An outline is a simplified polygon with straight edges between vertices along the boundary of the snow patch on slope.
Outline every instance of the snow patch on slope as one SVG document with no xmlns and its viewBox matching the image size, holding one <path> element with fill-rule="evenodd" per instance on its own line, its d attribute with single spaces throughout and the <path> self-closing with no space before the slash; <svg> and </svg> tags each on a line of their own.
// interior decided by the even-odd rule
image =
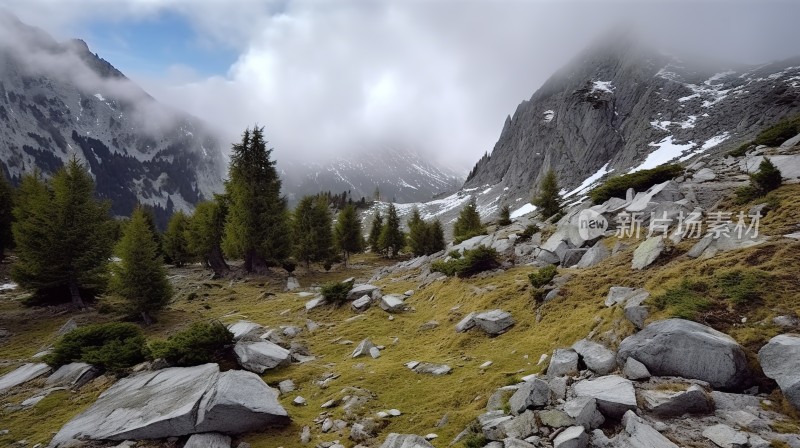
<svg viewBox="0 0 800 448">
<path fill-rule="evenodd" d="M 603 177 L 609 173 L 615 171 L 612 169 L 608 170 L 609 162 L 604 165 L 596 172 L 583 181 L 578 187 L 562 196 L 566 198 L 573 196 L 580 193 L 584 193 L 592 187 Z"/>
<path fill-rule="evenodd" d="M 685 144 L 678 144 L 673 141 L 673 136 L 670 135 L 657 143 L 653 142 L 648 145 L 657 149 L 650 153 L 642 164 L 627 172 L 630 173 L 653 168 L 667 163 L 683 155 L 688 151 L 696 146 L 692 141 Z"/>
</svg>

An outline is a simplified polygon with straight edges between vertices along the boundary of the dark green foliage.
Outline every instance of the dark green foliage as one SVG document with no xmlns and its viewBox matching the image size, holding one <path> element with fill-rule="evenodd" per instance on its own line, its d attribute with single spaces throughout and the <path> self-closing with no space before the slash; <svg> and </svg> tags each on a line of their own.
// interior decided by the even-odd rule
<svg viewBox="0 0 800 448">
<path fill-rule="evenodd" d="M 510 216 L 510 207 L 507 203 L 501 207 L 499 212 L 498 225 L 503 226 L 509 226 L 512 222 Z"/>
<path fill-rule="evenodd" d="M 529 274 L 529 279 L 531 283 L 534 288 L 540 288 L 546 285 L 552 281 L 555 277 L 557 273 L 557 268 L 551 265 L 538 269 L 536 272 Z"/>
<path fill-rule="evenodd" d="M 525 229 L 519 236 L 519 241 L 526 241 L 530 239 L 533 235 L 537 233 L 541 230 L 539 226 L 535 224 L 529 224 Z"/>
<path fill-rule="evenodd" d="M 624 198 L 628 189 L 631 188 L 638 192 L 644 191 L 652 186 L 675 178 L 683 174 L 684 169 L 681 165 L 675 164 L 666 164 L 647 170 L 643 170 L 628 174 L 612 177 L 603 184 L 589 192 L 589 196 L 595 204 L 600 204 L 613 197 Z"/>
<path fill-rule="evenodd" d="M 778 146 L 787 140 L 799 134 L 800 134 L 800 116 L 794 116 L 796 117 L 786 118 L 774 125 L 759 133 L 754 142 L 757 145 L 764 145 L 773 147 Z"/>
<path fill-rule="evenodd" d="M 367 242 L 370 249 L 373 253 L 379 253 L 381 252 L 379 243 L 380 239 L 380 235 L 383 227 L 383 219 L 379 211 L 376 211 L 372 221 L 370 230 Z"/>
<path fill-rule="evenodd" d="M 447 255 L 452 258 L 455 259 L 460 259 L 462 256 L 461 252 L 457 250 L 451 250 Z"/>
<path fill-rule="evenodd" d="M 684 279 L 678 287 L 668 289 L 666 292 L 653 298 L 653 302 L 657 308 L 662 309 L 670 308 L 672 311 L 672 316 L 692 320 L 697 320 L 700 314 L 710 308 L 713 302 L 709 297 L 709 285 L 703 281 L 695 281 Z"/>
<path fill-rule="evenodd" d="M 191 366 L 209 363 L 218 363 L 225 358 L 234 342 L 233 335 L 224 325 L 217 321 L 211 322 L 196 322 L 186 329 L 171 336 L 166 340 L 155 341 L 149 344 L 153 359 L 163 358 L 172 365 L 179 366 Z"/>
<path fill-rule="evenodd" d="M 328 260 L 333 252 L 332 219 L 326 200 L 319 196 L 306 196 L 299 202 L 292 215 L 292 221 L 294 241 L 294 253 L 296 258 L 309 266 L 311 262 L 320 262 Z"/>
<path fill-rule="evenodd" d="M 457 244 L 476 236 L 485 234 L 486 230 L 481 221 L 480 215 L 477 209 L 476 199 L 472 197 L 467 204 L 461 211 L 453 227 L 454 241 Z"/>
<path fill-rule="evenodd" d="M 443 251 L 446 247 L 446 243 L 442 226 L 440 221 L 437 219 L 427 225 L 426 245 L 426 254 L 428 255 Z"/>
<path fill-rule="evenodd" d="M 387 213 L 386 221 L 382 227 L 379 239 L 379 247 L 382 253 L 386 254 L 390 258 L 397 256 L 400 251 L 405 245 L 405 235 L 400 228 L 400 223 L 394 203 L 390 203 Z"/>
<path fill-rule="evenodd" d="M 334 304 L 338 306 L 346 301 L 347 295 L 352 288 L 354 283 L 352 280 L 348 282 L 330 282 L 323 285 L 320 292 L 327 302 Z"/>
<path fill-rule="evenodd" d="M 227 210 L 227 203 L 224 196 L 216 196 L 213 201 L 205 201 L 198 204 L 188 224 L 186 235 L 189 252 L 195 257 L 201 259 L 205 265 L 212 268 L 216 273 L 221 274 L 228 270 L 228 266 L 223 257 L 221 246 Z"/>
<path fill-rule="evenodd" d="M 776 189 L 781 186 L 782 180 L 781 173 L 773 163 L 765 157 L 759 166 L 759 170 L 750 175 L 751 184 L 746 186 L 741 187 L 736 190 L 737 203 L 746 203 L 758 198 L 766 195 L 771 191 Z"/>
<path fill-rule="evenodd" d="M 531 203 L 537 207 L 544 219 L 560 213 L 563 207 L 559 191 L 558 181 L 554 170 L 550 169 L 546 174 L 539 188 L 539 192 L 533 199 Z"/>
<path fill-rule="evenodd" d="M 444 239 L 444 232 L 438 219 L 428 223 L 421 219 L 418 210 L 414 208 L 412 215 L 408 222 L 409 231 L 408 238 L 408 243 L 412 253 L 416 256 L 429 255 L 445 249 L 446 243 Z"/>
<path fill-rule="evenodd" d="M 173 265 L 180 267 L 191 261 L 192 257 L 189 249 L 188 238 L 189 218 L 181 211 L 177 211 L 170 219 L 163 237 L 163 249 L 166 256 Z"/>
<path fill-rule="evenodd" d="M 118 373 L 129 367 L 145 361 L 149 354 L 143 332 L 138 326 L 130 323 L 108 323 L 102 324 L 89 325 L 75 329 L 62 337 L 55 345 L 52 353 L 45 358 L 46 362 L 52 366 L 57 367 L 73 362 L 84 362 L 105 370 Z"/>
<path fill-rule="evenodd" d="M 346 264 L 351 254 L 363 252 L 363 238 L 361 232 L 361 222 L 356 211 L 356 208 L 352 205 L 347 205 L 339 213 L 334 231 L 334 240 L 337 250 L 341 253 Z"/>
<path fill-rule="evenodd" d="M 148 325 L 151 320 L 151 313 L 164 307 L 172 296 L 172 289 L 167 279 L 162 259 L 158 252 L 152 237 L 152 233 L 147 225 L 145 214 L 141 208 L 137 208 L 134 212 L 129 223 L 124 230 L 123 237 L 117 245 L 115 252 L 121 260 L 113 266 L 112 286 L 115 292 L 127 300 L 129 312 L 133 315 L 141 316 Z"/>
<path fill-rule="evenodd" d="M 735 270 L 719 273 L 715 276 L 715 285 L 720 291 L 721 297 L 730 301 L 733 305 L 738 307 L 750 304 L 756 304 L 760 302 L 766 286 L 770 281 L 769 275 L 761 271 L 736 269 Z"/>
<path fill-rule="evenodd" d="M 12 227 L 18 259 L 12 269 L 12 276 L 19 285 L 55 299 L 69 297 L 76 307 L 84 307 L 81 291 L 103 289 L 107 279 L 107 263 L 111 254 L 113 226 L 109 216 L 109 204 L 93 199 L 94 185 L 92 178 L 83 166 L 74 158 L 54 175 L 49 185 L 36 173 L 24 176 L 20 188 L 14 213 L 15 221 Z"/>
<path fill-rule="evenodd" d="M 12 224 L 13 218 L 13 197 L 14 193 L 12 187 L 3 174 L 0 174 L 0 260 L 4 259 L 5 255 L 5 251 L 13 246 Z"/>
<path fill-rule="evenodd" d="M 499 255 L 495 249 L 481 245 L 471 250 L 465 250 L 462 258 L 446 261 L 434 261 L 431 266 L 431 270 L 435 272 L 440 272 L 448 276 L 469 277 L 478 273 L 496 268 L 500 266 Z"/>
<path fill-rule="evenodd" d="M 470 432 L 464 439 L 463 444 L 464 448 L 482 448 L 486 446 L 490 441 L 481 433 L 475 432 Z"/>
<path fill-rule="evenodd" d="M 753 142 L 746 142 L 741 145 L 737 148 L 736 149 L 729 152 L 728 155 L 732 157 L 740 157 L 745 156 L 747 152 L 750 148 L 754 146 Z"/>
<path fill-rule="evenodd" d="M 240 143 L 233 145 L 229 170 L 229 179 L 226 183 L 226 193 L 228 200 L 228 211 L 224 230 L 223 247 L 226 254 L 231 257 L 240 257 L 244 259 L 243 267 L 246 272 L 253 272 L 266 266 L 278 264 L 290 255 L 291 247 L 289 218 L 285 198 L 280 195 L 281 181 L 276 170 L 274 161 L 270 159 L 272 149 L 267 149 L 263 134 L 263 128 L 256 127 L 251 131 L 246 129 Z"/>
</svg>

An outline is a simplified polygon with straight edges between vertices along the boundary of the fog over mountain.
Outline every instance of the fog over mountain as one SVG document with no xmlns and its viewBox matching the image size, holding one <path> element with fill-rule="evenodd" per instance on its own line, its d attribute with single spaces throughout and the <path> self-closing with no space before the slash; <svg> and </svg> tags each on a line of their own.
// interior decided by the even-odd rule
<svg viewBox="0 0 800 448">
<path fill-rule="evenodd" d="M 146 23 L 168 12 L 190 23 L 197 45 L 223 48 L 234 54 L 234 63 L 218 73 L 202 74 L 192 67 L 176 65 L 149 71 L 131 62 L 119 67 L 158 99 L 201 118 L 219 130 L 223 142 L 233 141 L 248 124 L 263 123 L 278 159 L 325 161 L 331 157 L 389 146 L 417 148 L 429 158 L 465 173 L 483 153 L 492 149 L 500 134 L 505 117 L 557 70 L 600 35 L 618 27 L 633 28 L 656 47 L 726 61 L 756 63 L 788 57 L 796 54 L 794 30 L 800 7 L 797 2 L 581 1 L 551 2 L 460 2 L 266 1 L 200 2 L 181 0 L 120 1 L 111 3 L 88 0 L 52 3 L 44 0 L 5 0 L 4 5 L 25 20 L 65 37 L 86 35 L 90 45 L 102 54 L 112 43 L 85 32 L 93 22 Z"/>
</svg>

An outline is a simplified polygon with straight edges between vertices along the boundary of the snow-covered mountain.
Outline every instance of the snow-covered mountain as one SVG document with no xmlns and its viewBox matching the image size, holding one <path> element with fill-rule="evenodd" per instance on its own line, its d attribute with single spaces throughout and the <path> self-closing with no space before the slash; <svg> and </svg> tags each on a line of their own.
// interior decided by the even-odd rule
<svg viewBox="0 0 800 448">
<path fill-rule="evenodd" d="M 620 40 L 618 35 L 586 50 L 547 81 L 507 119 L 494 149 L 478 161 L 461 190 L 451 196 L 416 206 L 429 218 L 438 217 L 446 224 L 453 222 L 457 212 L 470 196 L 475 196 L 485 220 L 494 216 L 504 202 L 520 214 L 533 208 L 527 203 L 548 170 L 555 169 L 567 201 L 577 201 L 605 177 L 653 167 L 672 161 L 683 162 L 729 150 L 753 138 L 758 132 L 785 117 L 800 113 L 800 58 L 756 66 L 734 66 L 686 61 L 644 47 L 629 39 Z"/>
<path fill-rule="evenodd" d="M 48 176 L 74 156 L 86 164 L 95 178 L 98 196 L 112 200 L 114 214 L 129 215 L 137 202 L 153 206 L 158 220 L 163 224 L 173 210 L 189 210 L 197 202 L 221 190 L 224 159 L 218 143 L 198 119 L 160 104 L 106 61 L 91 52 L 85 42 L 78 39 L 59 44 L 42 30 L 25 25 L 9 14 L 0 12 L 0 149 L 0 164 L 9 178 L 16 182 L 22 173 L 38 168 Z"/>
<path fill-rule="evenodd" d="M 359 152 L 344 156 L 338 156 L 334 159 L 326 162 L 278 162 L 284 183 L 283 189 L 291 201 L 295 201 L 304 195 L 315 194 L 321 191 L 330 191 L 334 193 L 349 191 L 354 200 L 364 197 L 369 200 L 375 199 L 376 187 L 381 199 L 401 203 L 426 201 L 444 193 L 451 193 L 459 189 L 463 183 L 463 178 L 453 171 L 429 161 L 417 152 L 394 148 Z"/>
</svg>

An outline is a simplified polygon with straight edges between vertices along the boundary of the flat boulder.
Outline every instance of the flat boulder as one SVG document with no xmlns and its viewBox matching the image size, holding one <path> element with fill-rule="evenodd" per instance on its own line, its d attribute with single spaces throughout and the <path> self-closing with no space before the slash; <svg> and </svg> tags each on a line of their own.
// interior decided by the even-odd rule
<svg viewBox="0 0 800 448">
<path fill-rule="evenodd" d="M 682 319 L 668 319 L 651 323 L 641 331 L 623 340 L 618 349 L 618 362 L 623 365 L 630 355 L 643 364 L 653 376 L 677 376 L 705 381 L 715 388 L 726 389 L 735 389 L 743 386 L 750 376 L 750 372 L 744 351 L 738 343 L 727 335 L 702 324 Z"/>
<path fill-rule="evenodd" d="M 637 404 L 635 391 L 632 382 L 617 375 L 610 375 L 591 380 L 582 380 L 575 384 L 573 391 L 577 397 L 587 397 L 594 398 L 601 413 L 606 417 L 618 420 L 629 410 L 636 410 Z"/>
<path fill-rule="evenodd" d="M 504 333 L 515 323 L 510 313 L 499 309 L 492 310 L 480 313 L 474 316 L 474 321 L 476 325 L 489 335 L 498 335 Z"/>
<path fill-rule="evenodd" d="M 227 435 L 216 433 L 204 433 L 202 434 L 195 434 L 190 436 L 183 448 L 231 448 L 231 438 Z"/>
<path fill-rule="evenodd" d="M 234 348 L 235 355 L 240 366 L 245 369 L 262 375 L 265 371 L 282 366 L 287 365 L 291 362 L 290 351 L 272 342 L 266 341 L 254 342 L 238 341 Z"/>
<path fill-rule="evenodd" d="M 449 374 L 452 370 L 450 366 L 443 364 L 438 364 L 427 362 L 410 361 L 412 362 L 406 363 L 406 367 L 407 367 L 416 373 L 423 374 L 427 374 L 437 376 Z"/>
<path fill-rule="evenodd" d="M 460 333 L 465 332 L 475 327 L 476 323 L 475 321 L 475 317 L 477 313 L 471 312 L 463 318 L 457 323 L 455 327 L 456 331 Z"/>
<path fill-rule="evenodd" d="M 405 296 L 396 294 L 389 294 L 381 297 L 379 301 L 379 306 L 385 311 L 391 313 L 395 313 L 402 312 L 406 310 L 406 306 L 404 302 Z"/>
<path fill-rule="evenodd" d="M 758 356 L 763 371 L 766 376 L 775 380 L 786 398 L 795 408 L 800 409 L 800 335 L 783 334 L 774 337 L 764 346 L 759 351 Z"/>
<path fill-rule="evenodd" d="M 538 378 L 535 378 L 530 381 L 526 381 L 520 385 L 515 393 L 510 397 L 509 402 L 510 410 L 512 414 L 517 415 L 522 413 L 529 408 L 539 408 L 544 406 L 548 403 L 550 395 L 550 387 L 548 383 Z"/>
<path fill-rule="evenodd" d="M 245 339 L 252 340 L 256 340 L 267 330 L 263 326 L 254 322 L 245 320 L 241 320 L 228 326 L 228 330 L 233 334 L 233 339 L 237 341 Z"/>
<path fill-rule="evenodd" d="M 589 441 L 589 436 L 584 427 L 582 426 L 571 426 L 557 435 L 553 441 L 553 448 L 587 448 Z"/>
<path fill-rule="evenodd" d="M 416 435 L 390 433 L 385 440 L 383 444 L 380 445 L 380 448 L 434 448 L 424 437 Z"/>
<path fill-rule="evenodd" d="M 684 414 L 705 414 L 713 411 L 713 406 L 709 396 L 700 386 L 692 385 L 687 390 L 674 392 L 662 390 L 644 390 L 640 391 L 640 396 L 644 404 L 644 408 L 651 414 L 667 418 L 680 416 Z"/>
<path fill-rule="evenodd" d="M 624 430 L 617 438 L 618 444 L 614 445 L 635 448 L 680 448 L 664 436 L 638 416 L 631 409 L 624 414 L 622 421 Z"/>
<path fill-rule="evenodd" d="M 47 364 L 41 363 L 28 363 L 0 377 L 0 394 L 12 388 L 31 380 L 43 375 L 52 369 Z"/>
<path fill-rule="evenodd" d="M 355 285 L 347 294 L 346 300 L 351 302 L 366 295 L 375 298 L 373 295 L 377 296 L 380 295 L 380 288 L 376 286 L 368 284 L 363 284 L 359 285 Z"/>
<path fill-rule="evenodd" d="M 207 364 L 198 366 L 169 368 L 130 376 L 120 380 L 100 395 L 93 405 L 64 425 L 51 442 L 51 447 L 67 447 L 79 444 L 78 440 L 134 440 L 179 437 L 195 433 L 216 432 L 236 434 L 262 429 L 267 426 L 282 426 L 289 423 L 288 415 L 277 400 L 277 393 L 253 373 L 240 371 L 220 372 L 217 364 Z"/>
<path fill-rule="evenodd" d="M 358 312 L 363 312 L 367 310 L 370 306 L 372 302 L 372 298 L 368 295 L 363 295 L 363 296 L 355 300 L 351 303 L 351 307 L 353 311 Z"/>
<path fill-rule="evenodd" d="M 556 349 L 553 353 L 547 371 L 548 377 L 571 376 L 578 373 L 578 366 L 579 356 L 573 349 Z"/>
<path fill-rule="evenodd" d="M 636 270 L 641 270 L 649 266 L 657 260 L 665 248 L 664 238 L 657 236 L 655 237 L 651 237 L 640 243 L 633 253 L 632 268 Z"/>
<path fill-rule="evenodd" d="M 616 367 L 616 354 L 599 343 L 583 339 L 574 344 L 572 348 L 580 357 L 588 369 L 600 375 L 606 375 L 612 372 Z"/>
<path fill-rule="evenodd" d="M 71 363 L 62 366 L 47 378 L 46 383 L 49 386 L 65 387 L 78 389 L 88 382 L 95 378 L 100 371 L 91 365 L 84 363 Z"/>
</svg>

